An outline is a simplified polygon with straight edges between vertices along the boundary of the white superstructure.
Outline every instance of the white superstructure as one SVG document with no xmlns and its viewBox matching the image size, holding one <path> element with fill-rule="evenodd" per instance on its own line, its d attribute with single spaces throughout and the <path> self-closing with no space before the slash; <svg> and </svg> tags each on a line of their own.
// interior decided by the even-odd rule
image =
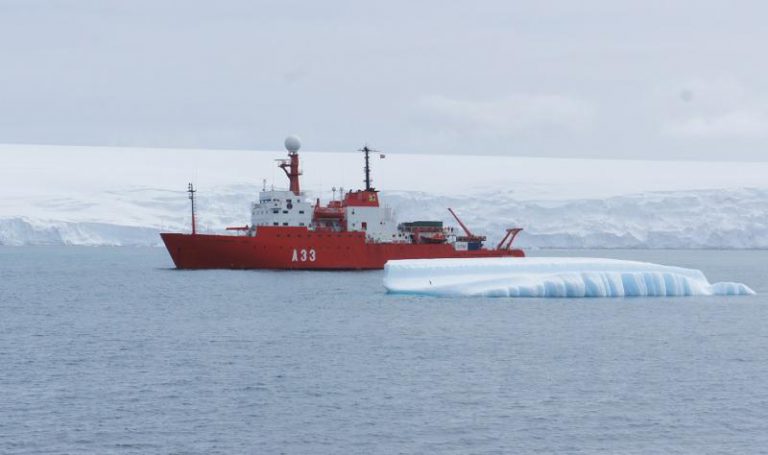
<svg viewBox="0 0 768 455">
<path fill-rule="evenodd" d="M 394 210 L 388 206 L 345 206 L 346 231 L 364 231 L 370 240 L 378 242 L 390 242 L 397 241 L 404 239 L 404 235 L 398 230 L 398 226 L 395 218 Z"/>
<path fill-rule="evenodd" d="M 310 226 L 312 221 L 312 205 L 304 199 L 303 195 L 297 195 L 290 191 L 272 190 L 260 192 L 259 201 L 252 204 L 251 213 L 251 223 L 252 227 L 265 226 Z"/>
</svg>

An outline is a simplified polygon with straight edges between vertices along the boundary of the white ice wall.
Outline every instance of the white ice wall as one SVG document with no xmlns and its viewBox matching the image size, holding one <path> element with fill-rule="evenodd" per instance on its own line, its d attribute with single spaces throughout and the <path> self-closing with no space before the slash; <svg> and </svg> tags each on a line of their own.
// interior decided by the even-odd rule
<svg viewBox="0 0 768 455">
<path fill-rule="evenodd" d="M 587 297 L 620 297 L 730 295 L 747 295 L 755 293 L 742 283 L 722 283 L 710 284 L 701 271 L 641 262 L 592 258 L 550 258 L 433 259 L 429 260 L 403 260 L 389 261 L 385 267 L 384 285 L 388 292 L 440 296 L 543 297 L 574 298 Z"/>
<path fill-rule="evenodd" d="M 488 236 L 490 245 L 499 240 L 507 226 L 525 227 L 518 244 L 526 247 L 613 248 L 768 248 L 768 163 L 576 160 L 490 156 L 482 157 L 390 154 L 375 163 L 374 174 L 382 191 L 382 201 L 396 208 L 399 220 L 438 219 L 456 225 L 445 208 L 452 206 L 473 230 Z M 285 156 L 282 150 L 271 152 L 198 150 L 134 149 L 0 145 L 0 243 L 17 244 L 56 242 L 76 244 L 145 242 L 157 245 L 156 237 L 146 233 L 164 230 L 188 230 L 190 222 L 186 183 L 193 180 L 198 190 L 198 228 L 217 232 L 228 226 L 240 226 L 250 223 L 250 204 L 256 199 L 265 179 L 279 187 L 288 185 L 284 175 L 273 160 Z M 311 198 L 331 199 L 331 187 L 357 188 L 362 180 L 360 153 L 302 153 L 302 187 Z M 439 159 L 441 172 L 425 176 L 419 170 Z M 89 235 L 73 235 L 76 230 Z"/>
</svg>

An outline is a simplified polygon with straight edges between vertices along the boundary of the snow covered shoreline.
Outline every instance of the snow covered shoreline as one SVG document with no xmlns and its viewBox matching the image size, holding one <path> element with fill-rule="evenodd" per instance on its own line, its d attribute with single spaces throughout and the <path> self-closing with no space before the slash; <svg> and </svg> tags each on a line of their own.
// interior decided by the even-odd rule
<svg viewBox="0 0 768 455">
<path fill-rule="evenodd" d="M 383 196 L 398 212 L 399 219 L 439 219 L 453 224 L 445 207 L 453 207 L 474 230 L 488 236 L 492 246 L 507 226 L 521 226 L 525 229 L 516 243 L 524 248 L 557 249 L 768 249 L 768 189 L 739 189 L 635 194 L 604 199 L 553 201 L 519 201 L 512 195 L 487 195 L 447 196 L 424 193 L 384 192 Z M 161 246 L 159 232 L 164 231 L 188 231 L 189 216 L 184 191 L 169 192 L 147 189 L 122 193 L 117 190 L 113 201 L 91 199 L 89 208 L 112 205 L 138 219 L 124 219 L 111 222 L 107 207 L 103 216 L 91 216 L 87 210 L 59 214 L 53 213 L 46 218 L 26 216 L 0 216 L 0 245 L 72 245 Z M 211 189 L 199 198 L 199 225 L 203 231 L 224 233 L 223 227 L 247 224 L 247 208 L 252 197 L 246 188 Z M 69 208 L 79 201 L 60 198 L 55 202 Z"/>
<path fill-rule="evenodd" d="M 399 220 L 438 219 L 454 224 L 446 208 L 453 207 L 473 230 L 488 236 L 491 247 L 509 226 L 524 227 L 517 243 L 524 248 L 611 249 L 767 249 L 768 241 L 768 163 L 589 160 L 484 156 L 388 154 L 386 159 L 373 162 L 375 185 L 383 190 L 382 199 L 397 210 Z M 190 179 L 198 184 L 198 224 L 203 231 L 222 232 L 224 227 L 248 224 L 250 202 L 257 198 L 265 177 L 268 185 L 282 186 L 284 178 L 272 160 L 283 156 L 284 152 L 148 149 L 0 145 L 4 166 L 0 166 L 0 245 L 79 245 L 160 246 L 160 231 L 185 231 L 189 229 L 188 201 L 183 190 Z M 303 187 L 311 198 L 331 199 L 331 187 L 357 188 L 361 179 L 361 159 L 357 153 L 302 153 Z M 425 178 L 420 171 L 435 160 L 441 161 L 439 171 Z"/>
<path fill-rule="evenodd" d="M 107 224 L 107 223 L 44 221 L 15 218 L 0 219 L 0 246 L 148 246 L 163 246 L 159 234 L 160 230 L 149 227 L 126 226 Z"/>
</svg>

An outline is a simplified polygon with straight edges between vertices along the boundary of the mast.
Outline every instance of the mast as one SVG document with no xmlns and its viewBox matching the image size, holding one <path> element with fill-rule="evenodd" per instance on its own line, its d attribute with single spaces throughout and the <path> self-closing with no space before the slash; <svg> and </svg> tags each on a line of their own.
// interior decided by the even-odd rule
<svg viewBox="0 0 768 455">
<path fill-rule="evenodd" d="M 300 188 L 299 177 L 301 173 L 299 169 L 299 158 L 298 151 L 301 146 L 299 138 L 295 136 L 290 136 L 285 139 L 285 147 L 289 152 L 289 160 L 278 160 L 281 162 L 278 165 L 285 173 L 289 179 L 290 185 L 289 190 L 299 197 L 300 194 Z"/>
<path fill-rule="evenodd" d="M 289 179 L 289 188 L 296 196 L 300 195 L 300 189 L 299 176 L 302 174 L 299 170 L 299 157 L 297 152 L 289 152 L 289 160 L 282 160 L 278 166 L 284 171 Z"/>
<path fill-rule="evenodd" d="M 370 155 L 369 157 L 370 152 L 374 152 L 376 151 L 371 149 L 366 145 L 358 151 L 364 152 L 365 161 L 364 172 L 365 178 L 364 182 L 366 191 L 377 191 L 371 186 L 372 180 L 370 174 L 371 173 L 370 164 Z"/>
<path fill-rule="evenodd" d="M 195 194 L 196 190 L 194 188 L 191 182 L 188 184 L 188 188 L 187 192 L 189 193 L 189 198 L 191 202 L 191 217 L 192 231 L 192 235 L 196 235 L 196 226 L 195 203 Z"/>
</svg>

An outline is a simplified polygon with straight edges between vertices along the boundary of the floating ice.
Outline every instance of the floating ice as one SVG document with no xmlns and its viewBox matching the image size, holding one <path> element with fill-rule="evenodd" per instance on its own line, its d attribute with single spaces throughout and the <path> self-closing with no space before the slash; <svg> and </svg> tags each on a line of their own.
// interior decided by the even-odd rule
<svg viewBox="0 0 768 455">
<path fill-rule="evenodd" d="M 388 261 L 385 267 L 384 285 L 388 292 L 441 296 L 545 297 L 605 297 L 660 296 L 734 295 L 751 295 L 755 292 L 744 284 L 727 282 L 710 284 L 700 270 L 632 261 L 591 258 L 538 258 L 435 259 Z"/>
</svg>

